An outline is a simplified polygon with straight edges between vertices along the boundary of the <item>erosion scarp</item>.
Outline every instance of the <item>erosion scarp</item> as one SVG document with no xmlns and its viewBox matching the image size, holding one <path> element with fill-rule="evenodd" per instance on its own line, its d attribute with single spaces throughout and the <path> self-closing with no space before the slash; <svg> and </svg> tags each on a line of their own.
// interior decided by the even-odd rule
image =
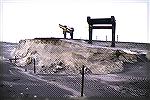
<svg viewBox="0 0 150 100">
<path fill-rule="evenodd" d="M 140 54 L 134 54 L 126 52 L 123 50 L 115 48 L 107 47 L 95 46 L 91 45 L 86 42 L 82 40 L 76 40 L 56 39 L 51 38 L 49 39 L 31 39 L 21 40 L 19 43 L 18 47 L 12 52 L 12 56 L 15 57 L 19 58 L 15 64 L 21 67 L 27 66 L 25 67 L 29 69 L 33 67 L 33 59 L 35 59 L 36 69 L 37 69 L 37 73 L 56 73 L 75 74 L 79 74 L 83 65 L 85 65 L 86 73 L 101 74 L 105 74 L 117 72 L 122 72 L 124 68 L 123 65 L 126 62 L 130 63 L 134 63 L 138 61 L 138 55 Z"/>
</svg>

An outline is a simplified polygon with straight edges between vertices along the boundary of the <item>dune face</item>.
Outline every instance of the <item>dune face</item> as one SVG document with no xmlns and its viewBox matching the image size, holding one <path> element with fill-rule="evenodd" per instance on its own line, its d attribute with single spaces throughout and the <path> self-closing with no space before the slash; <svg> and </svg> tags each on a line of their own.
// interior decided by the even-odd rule
<svg viewBox="0 0 150 100">
<path fill-rule="evenodd" d="M 86 66 L 85 69 L 85 73 L 100 74 L 105 74 L 124 71 L 123 70 L 123 65 L 125 62 L 132 63 L 137 62 L 137 58 L 136 54 L 131 54 L 127 53 L 122 50 L 119 50 L 108 47 L 94 47 L 84 41 L 75 40 L 55 39 L 29 39 L 25 40 L 21 40 L 19 43 L 18 47 L 12 52 L 12 56 L 15 57 L 15 56 L 20 59 L 16 61 L 16 65 L 23 67 L 25 66 L 29 68 L 33 67 L 33 59 L 35 59 L 35 63 L 37 71 L 37 73 L 54 73 L 75 74 L 80 74 L 81 68 L 84 64 Z"/>
</svg>

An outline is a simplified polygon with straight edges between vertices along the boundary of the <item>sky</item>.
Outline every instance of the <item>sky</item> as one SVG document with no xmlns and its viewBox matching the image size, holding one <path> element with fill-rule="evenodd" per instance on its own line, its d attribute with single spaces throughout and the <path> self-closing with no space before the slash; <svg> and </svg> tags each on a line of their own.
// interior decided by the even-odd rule
<svg viewBox="0 0 150 100">
<path fill-rule="evenodd" d="M 66 25 L 74 28 L 74 38 L 79 39 L 88 39 L 88 29 L 87 16 L 90 16 L 92 18 L 109 18 L 112 16 L 114 16 L 116 20 L 116 37 L 118 34 L 118 41 L 127 42 L 131 42 L 150 43 L 150 17 L 150 0 L 0 0 L 0 41 L 11 42 L 18 42 L 23 39 L 30 39 L 38 37 L 58 37 L 63 38 L 62 29 L 59 28 L 59 24 Z M 111 37 L 112 33 L 110 29 L 106 30 L 100 29 L 102 30 L 93 30 L 93 39 L 102 40 L 106 40 L 107 35 L 107 40 L 111 41 Z M 70 38 L 69 34 L 67 34 L 67 38 Z"/>
</svg>

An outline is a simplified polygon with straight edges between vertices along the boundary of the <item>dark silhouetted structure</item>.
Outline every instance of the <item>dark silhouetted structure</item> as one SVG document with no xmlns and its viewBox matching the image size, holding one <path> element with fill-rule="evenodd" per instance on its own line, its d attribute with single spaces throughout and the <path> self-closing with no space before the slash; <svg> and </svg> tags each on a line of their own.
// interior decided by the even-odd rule
<svg viewBox="0 0 150 100">
<path fill-rule="evenodd" d="M 59 23 L 59 27 L 63 29 L 64 38 L 66 39 L 66 33 L 70 33 L 71 39 L 73 39 L 73 36 L 74 28 L 70 28 L 65 25 L 64 26 L 60 24 Z"/>
<path fill-rule="evenodd" d="M 111 16 L 111 18 L 101 18 L 91 19 L 88 15 L 87 20 L 87 21 L 89 25 L 89 42 L 87 43 L 92 44 L 92 30 L 95 29 L 112 29 L 112 42 L 111 47 L 115 47 L 115 34 L 116 22 L 114 21 L 116 21 L 114 16 Z M 94 24 L 103 24 L 103 26 L 101 25 L 98 26 Z M 111 26 L 105 25 L 104 27 L 104 24 L 111 24 Z"/>
</svg>

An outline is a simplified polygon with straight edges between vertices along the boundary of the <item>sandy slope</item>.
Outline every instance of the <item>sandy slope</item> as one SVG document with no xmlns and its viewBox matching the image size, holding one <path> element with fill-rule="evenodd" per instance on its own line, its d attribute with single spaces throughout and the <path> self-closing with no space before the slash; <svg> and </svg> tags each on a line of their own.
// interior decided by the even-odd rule
<svg viewBox="0 0 150 100">
<path fill-rule="evenodd" d="M 91 45 L 84 41 L 74 40 L 56 39 L 50 38 L 52 39 L 35 39 L 21 40 L 19 43 L 18 48 L 17 48 L 12 52 L 12 56 L 15 57 L 15 56 L 20 59 L 15 63 L 19 66 L 25 66 L 32 70 L 33 66 L 33 59 L 35 59 L 36 63 L 37 72 L 40 73 L 58 73 L 75 74 L 79 74 L 82 66 L 85 65 L 86 67 L 86 73 L 101 74 L 105 74 L 109 73 L 120 72 L 124 70 L 124 66 L 123 68 L 124 63 L 133 63 L 138 62 L 139 58 L 140 59 L 139 55 L 145 54 L 147 51 L 138 50 L 134 50 L 118 48 L 105 47 L 101 46 Z"/>
</svg>

